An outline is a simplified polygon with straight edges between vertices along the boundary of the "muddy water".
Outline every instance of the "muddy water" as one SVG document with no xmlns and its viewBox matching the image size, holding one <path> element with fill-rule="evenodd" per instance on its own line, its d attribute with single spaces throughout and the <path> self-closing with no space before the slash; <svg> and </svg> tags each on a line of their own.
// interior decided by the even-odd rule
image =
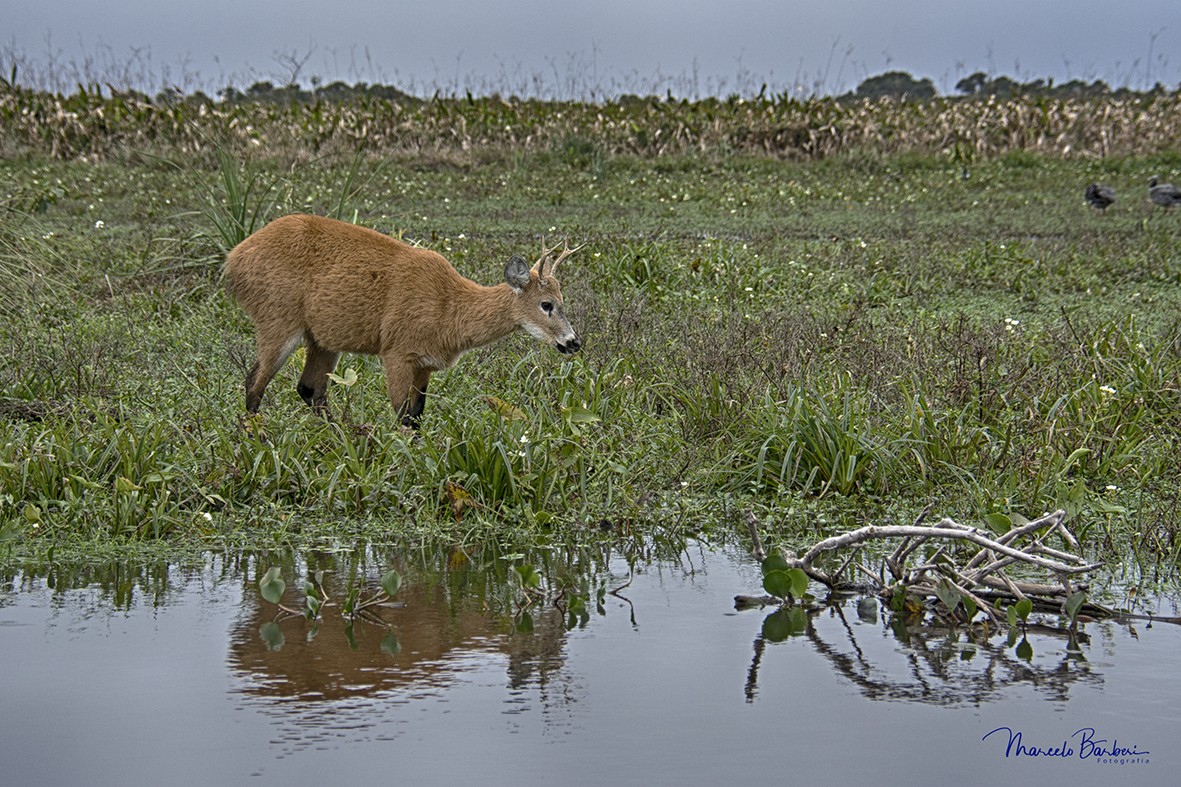
<svg viewBox="0 0 1181 787">
<path fill-rule="evenodd" d="M 534 607 L 532 632 L 516 632 L 497 588 L 464 589 L 442 582 L 408 582 L 397 596 L 404 606 L 379 612 L 389 626 L 358 622 L 350 628 L 331 610 L 317 627 L 295 617 L 280 619 L 255 589 L 260 563 L 209 555 L 205 564 L 72 584 L 53 574 L 9 576 L 0 590 L 0 783 L 13 785 L 194 784 L 337 784 L 347 779 L 418 784 L 713 784 L 742 779 L 984 784 L 1006 779 L 1053 784 L 1174 784 L 1179 764 L 1181 628 L 1164 624 L 1088 623 L 1076 653 L 1053 626 L 1031 629 L 1023 656 L 1000 635 L 972 639 L 965 633 L 894 624 L 874 604 L 850 600 L 814 615 L 800 627 L 769 609 L 735 611 L 733 595 L 759 592 L 758 567 L 740 556 L 692 547 L 677 559 L 640 564 L 609 559 L 593 580 L 617 591 L 573 618 L 549 602 Z M 299 604 L 301 596 L 290 588 L 285 603 Z"/>
</svg>

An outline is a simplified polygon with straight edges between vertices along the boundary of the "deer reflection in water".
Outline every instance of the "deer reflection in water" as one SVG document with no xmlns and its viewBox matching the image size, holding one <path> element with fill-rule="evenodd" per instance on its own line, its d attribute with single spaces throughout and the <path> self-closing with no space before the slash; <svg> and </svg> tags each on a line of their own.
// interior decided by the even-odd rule
<svg viewBox="0 0 1181 787">
<path fill-rule="evenodd" d="M 538 703 L 544 707 L 569 701 L 562 684 L 566 632 L 563 613 L 552 605 L 533 610 L 531 633 L 514 632 L 512 616 L 492 614 L 471 600 L 457 601 L 443 585 L 407 584 L 398 591 L 398 608 L 380 610 L 387 627 L 359 620 L 351 624 L 339 615 L 339 607 L 328 607 L 322 620 L 313 624 L 299 616 L 275 617 L 275 608 L 248 590 L 242 615 L 232 634 L 228 659 L 241 681 L 237 693 L 275 713 L 284 722 L 281 737 L 295 751 L 331 739 L 345 728 L 353 730 L 382 726 L 379 736 L 393 733 L 378 710 L 441 694 L 447 688 L 492 665 L 503 665 L 508 693 L 528 686 L 537 690 Z M 325 587 L 336 599 L 346 595 L 339 587 L 330 587 L 330 578 Z M 268 624 L 278 625 L 280 634 L 260 635 Z"/>
</svg>

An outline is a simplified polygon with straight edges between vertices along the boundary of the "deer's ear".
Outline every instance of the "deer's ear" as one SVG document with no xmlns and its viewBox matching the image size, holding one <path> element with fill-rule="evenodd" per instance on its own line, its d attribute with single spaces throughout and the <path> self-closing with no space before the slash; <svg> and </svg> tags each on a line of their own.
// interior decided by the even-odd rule
<svg viewBox="0 0 1181 787">
<path fill-rule="evenodd" d="M 515 255 L 506 264 L 504 273 L 506 281 L 513 290 L 519 293 L 525 290 L 528 286 L 530 282 L 530 270 L 527 262 L 519 256 Z"/>
</svg>

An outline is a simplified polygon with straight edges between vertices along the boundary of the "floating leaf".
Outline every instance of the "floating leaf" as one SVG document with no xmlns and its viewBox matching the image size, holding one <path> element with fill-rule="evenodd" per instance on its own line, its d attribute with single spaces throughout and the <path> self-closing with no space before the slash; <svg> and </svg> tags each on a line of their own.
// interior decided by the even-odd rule
<svg viewBox="0 0 1181 787">
<path fill-rule="evenodd" d="M 1014 606 L 1017 617 L 1019 617 L 1021 621 L 1026 622 L 1032 610 L 1033 604 L 1029 598 L 1021 598 Z"/>
<path fill-rule="evenodd" d="M 386 594 L 390 596 L 396 595 L 402 583 L 402 579 L 399 573 L 395 570 L 391 570 L 381 577 L 381 585 Z"/>
<path fill-rule="evenodd" d="M 285 582 L 282 578 L 281 573 L 281 569 L 276 566 L 269 568 L 259 582 L 259 588 L 264 599 L 271 603 L 275 604 L 279 603 L 285 590 Z"/>
<path fill-rule="evenodd" d="M 963 595 L 945 578 L 941 578 L 934 589 L 937 596 L 949 612 L 954 612 L 960 603 Z"/>
<path fill-rule="evenodd" d="M 765 574 L 763 578 L 763 588 L 771 595 L 777 598 L 786 599 L 791 595 L 792 586 L 792 582 L 791 578 L 786 570 L 774 570 Z"/>
<path fill-rule="evenodd" d="M 1086 591 L 1077 591 L 1070 596 L 1064 603 L 1064 611 L 1069 621 L 1073 624 L 1076 620 L 1078 613 L 1086 599 Z"/>
<path fill-rule="evenodd" d="M 799 599 L 803 599 L 807 592 L 809 582 L 809 578 L 803 570 L 798 568 L 793 568 L 788 570 L 788 574 L 791 579 L 791 591 L 794 598 Z"/>
<path fill-rule="evenodd" d="M 764 575 L 772 571 L 780 570 L 785 571 L 791 567 L 783 556 L 778 554 L 773 554 L 764 559 L 761 565 L 762 571 Z"/>
<path fill-rule="evenodd" d="M 763 585 L 766 591 L 777 598 L 786 599 L 790 597 L 801 600 L 806 594 L 809 580 L 805 572 L 798 568 L 786 569 L 788 570 L 778 569 L 771 571 L 764 576 Z"/>
</svg>

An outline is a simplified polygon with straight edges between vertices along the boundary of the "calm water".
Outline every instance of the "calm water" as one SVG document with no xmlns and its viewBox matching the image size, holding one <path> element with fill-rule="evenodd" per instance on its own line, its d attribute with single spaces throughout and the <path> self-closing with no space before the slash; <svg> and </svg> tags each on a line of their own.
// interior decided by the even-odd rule
<svg viewBox="0 0 1181 787">
<path fill-rule="evenodd" d="M 357 623 L 350 634 L 333 611 L 314 631 L 299 617 L 259 635 L 276 611 L 256 592 L 257 564 L 211 556 L 201 569 L 164 568 L 153 580 L 119 578 L 63 591 L 61 579 L 17 575 L 0 589 L 0 783 L 13 785 L 276 784 L 402 783 L 407 784 L 714 784 L 743 780 L 990 784 L 1009 779 L 1047 784 L 1176 784 L 1181 730 L 1181 627 L 1089 623 L 1080 654 L 1067 653 L 1067 640 L 1051 629 L 1030 632 L 1033 658 L 1023 659 L 999 635 L 973 644 L 965 634 L 892 628 L 875 604 L 848 602 L 815 615 L 805 632 L 785 637 L 768 610 L 734 611 L 733 595 L 760 592 L 758 567 L 743 557 L 691 548 L 677 560 L 638 565 L 629 585 L 572 630 L 552 606 L 535 614 L 532 634 L 513 633 L 511 624 L 443 583 L 407 584 L 398 595 L 406 607 L 381 611 L 393 630 Z M 629 565 L 614 559 L 598 575 L 611 589 L 627 582 Z M 1070 756 L 1033 756 L 1033 751 L 1065 746 Z M 1139 754 L 1101 756 L 1114 745 Z"/>
</svg>

